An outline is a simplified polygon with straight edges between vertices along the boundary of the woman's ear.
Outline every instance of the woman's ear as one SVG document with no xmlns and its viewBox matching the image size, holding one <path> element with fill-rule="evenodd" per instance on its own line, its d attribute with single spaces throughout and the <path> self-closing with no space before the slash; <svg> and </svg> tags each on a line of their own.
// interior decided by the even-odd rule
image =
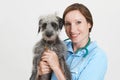
<svg viewBox="0 0 120 80">
<path fill-rule="evenodd" d="M 88 28 L 91 28 L 91 24 L 89 22 L 88 24 Z"/>
</svg>

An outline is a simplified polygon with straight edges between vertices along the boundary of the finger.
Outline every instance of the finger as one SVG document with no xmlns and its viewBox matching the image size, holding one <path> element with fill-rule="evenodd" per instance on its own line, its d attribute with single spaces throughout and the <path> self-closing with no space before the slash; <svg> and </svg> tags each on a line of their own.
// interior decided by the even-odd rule
<svg viewBox="0 0 120 80">
<path fill-rule="evenodd" d="M 43 69 L 42 72 L 42 74 L 46 74 L 51 72 L 51 70 L 47 69 Z"/>
<path fill-rule="evenodd" d="M 48 58 L 48 56 L 43 56 L 41 57 L 42 61 L 49 59 Z"/>
<path fill-rule="evenodd" d="M 40 67 L 38 67 L 39 72 L 40 71 L 51 71 L 51 70 L 50 66 L 46 65 L 48 66 L 44 65 Z"/>
<path fill-rule="evenodd" d="M 50 69 L 39 69 L 38 72 L 39 75 L 41 75 L 49 73 L 53 70 Z"/>
<path fill-rule="evenodd" d="M 48 66 L 49 66 L 47 62 L 45 61 L 43 61 L 43 65 Z"/>
<path fill-rule="evenodd" d="M 45 54 L 54 53 L 55 53 L 55 52 L 49 49 L 46 51 L 45 50 Z"/>
<path fill-rule="evenodd" d="M 47 55 L 56 55 L 56 53 L 54 51 L 50 50 L 49 49 Z"/>
<path fill-rule="evenodd" d="M 37 68 L 40 70 L 51 69 L 49 66 L 42 66 Z"/>
<path fill-rule="evenodd" d="M 39 63 L 39 65 L 44 65 L 45 63 L 45 62 L 41 60 Z"/>
<path fill-rule="evenodd" d="M 46 56 L 51 53 L 45 51 L 42 56 Z"/>
<path fill-rule="evenodd" d="M 43 56 L 42 61 L 47 62 L 48 60 L 48 59 L 44 57 Z"/>
<path fill-rule="evenodd" d="M 42 60 L 41 62 L 40 60 L 39 67 L 44 65 L 45 66 L 49 66 L 47 62 Z"/>
</svg>

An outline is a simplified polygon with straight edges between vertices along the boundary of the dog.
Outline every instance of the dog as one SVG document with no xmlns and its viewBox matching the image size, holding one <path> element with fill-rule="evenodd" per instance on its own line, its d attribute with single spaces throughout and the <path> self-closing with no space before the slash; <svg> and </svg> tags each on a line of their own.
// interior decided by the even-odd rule
<svg viewBox="0 0 120 80">
<path fill-rule="evenodd" d="M 63 40 L 62 42 L 59 37 L 59 33 L 61 30 L 63 26 L 63 19 L 55 15 L 49 15 L 41 17 L 41 19 L 39 21 L 39 26 L 38 33 L 41 32 L 42 32 L 42 37 L 40 41 L 39 40 L 35 46 L 34 51 L 33 65 L 32 74 L 30 78 L 30 80 L 51 80 L 51 76 L 52 72 L 47 74 L 38 76 L 38 69 L 37 69 L 43 53 L 46 49 L 46 48 L 52 50 L 57 54 L 59 61 L 59 63 L 63 72 L 65 76 L 66 80 L 71 80 L 71 75 L 70 70 L 67 65 L 65 61 L 66 61 L 65 58 L 67 51 L 67 49 L 64 43 L 63 44 Z"/>
</svg>

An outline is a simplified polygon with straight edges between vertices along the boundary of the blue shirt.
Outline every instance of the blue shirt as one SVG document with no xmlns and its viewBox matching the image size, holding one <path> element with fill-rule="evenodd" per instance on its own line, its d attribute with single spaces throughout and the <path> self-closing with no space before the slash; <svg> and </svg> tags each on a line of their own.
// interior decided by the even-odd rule
<svg viewBox="0 0 120 80">
<path fill-rule="evenodd" d="M 82 57 L 86 54 L 86 50 L 84 49 L 77 51 L 77 53 L 74 53 L 72 46 L 72 42 L 70 41 L 65 41 L 65 43 L 67 47 L 68 51 L 67 50 L 66 62 L 68 65 L 68 66 L 70 69 L 72 76 L 72 80 L 104 80 L 104 78 L 107 68 L 107 58 L 105 52 L 100 48 L 98 46 L 96 42 L 92 42 L 87 46 L 88 54 L 86 57 Z M 57 79 L 54 73 L 53 72 L 52 79 L 50 80 L 57 80 Z"/>
</svg>

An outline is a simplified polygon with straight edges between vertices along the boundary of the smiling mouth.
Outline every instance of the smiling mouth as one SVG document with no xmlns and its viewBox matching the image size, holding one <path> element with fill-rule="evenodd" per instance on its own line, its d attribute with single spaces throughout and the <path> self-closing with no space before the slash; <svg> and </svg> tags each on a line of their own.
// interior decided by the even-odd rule
<svg viewBox="0 0 120 80">
<path fill-rule="evenodd" d="M 73 34 L 71 32 L 70 36 L 73 38 L 77 38 L 80 34 L 81 33 Z"/>
</svg>

